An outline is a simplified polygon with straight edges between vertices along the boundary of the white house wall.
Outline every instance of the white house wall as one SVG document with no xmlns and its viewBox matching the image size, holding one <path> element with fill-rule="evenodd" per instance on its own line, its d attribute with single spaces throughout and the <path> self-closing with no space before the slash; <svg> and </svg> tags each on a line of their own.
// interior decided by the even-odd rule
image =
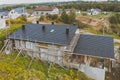
<svg viewBox="0 0 120 80">
<path fill-rule="evenodd" d="M 41 47 L 40 52 L 40 58 L 43 60 L 47 60 L 47 51 L 48 53 L 47 49 L 42 49 Z"/>
<path fill-rule="evenodd" d="M 38 16 L 50 14 L 52 15 L 53 14 L 59 14 L 59 10 L 60 9 L 56 8 L 52 11 L 35 11 L 34 10 L 33 15 Z"/>
<path fill-rule="evenodd" d="M 11 10 L 8 15 L 10 18 L 15 19 L 21 16 L 21 15 L 25 15 L 28 16 L 30 14 L 26 13 L 22 13 L 20 14 L 14 10 Z"/>
<path fill-rule="evenodd" d="M 59 14 L 59 9 L 57 8 L 55 8 L 52 12 L 51 14 Z"/>
<path fill-rule="evenodd" d="M 20 13 L 19 15 L 16 11 L 12 10 L 11 10 L 8 15 L 9 15 L 10 18 L 15 19 L 20 16 L 22 15 Z"/>
<path fill-rule="evenodd" d="M 50 46 L 49 44 L 48 49 L 42 49 L 41 47 L 40 51 L 41 55 L 41 59 L 44 60 L 56 63 L 60 64 L 58 63 L 62 63 L 62 58 L 63 60 L 62 56 L 63 52 L 59 49 L 59 50 L 55 47 L 57 46 L 51 45 Z"/>
<path fill-rule="evenodd" d="M 0 13 L 0 19 L 7 19 L 8 17 L 9 16 L 4 16 L 3 13 Z"/>
<path fill-rule="evenodd" d="M 6 21 L 4 19 L 0 19 L 0 29 L 7 27 L 6 26 Z"/>
</svg>

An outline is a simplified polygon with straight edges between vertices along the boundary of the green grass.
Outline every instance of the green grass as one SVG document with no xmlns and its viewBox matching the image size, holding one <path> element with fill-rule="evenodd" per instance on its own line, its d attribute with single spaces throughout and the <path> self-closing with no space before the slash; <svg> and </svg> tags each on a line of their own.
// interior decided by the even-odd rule
<svg viewBox="0 0 120 80">
<path fill-rule="evenodd" d="M 93 26 L 89 26 L 83 29 L 86 30 L 91 33 L 96 34 L 101 34 L 101 32 L 97 30 L 95 30 L 91 27 Z"/>
<path fill-rule="evenodd" d="M 96 30 L 91 27 L 93 26 L 89 26 L 83 29 L 86 30 L 91 33 L 98 35 L 103 35 L 103 34 L 100 30 Z M 116 35 L 118 34 L 112 33 L 106 33 L 105 31 L 104 35 L 107 36 L 111 36 L 115 38 L 116 39 L 120 39 L 120 36 Z"/>
<path fill-rule="evenodd" d="M 116 46 L 120 46 L 120 43 L 116 42 L 113 44 Z"/>
<path fill-rule="evenodd" d="M 72 69 L 64 69 L 57 65 L 58 64 L 53 64 L 50 70 L 49 74 L 48 75 L 49 63 L 44 61 L 44 62 L 37 59 L 34 59 L 32 64 L 30 68 L 31 69 L 28 69 L 28 65 L 29 65 L 31 59 L 28 57 L 19 56 L 15 62 L 14 60 L 17 54 L 15 53 L 13 53 L 9 55 L 4 55 L 0 57 L 0 80 L 46 80 L 49 76 L 49 80 L 92 80 L 90 79 L 81 72 L 76 71 L 78 70 Z"/>
</svg>

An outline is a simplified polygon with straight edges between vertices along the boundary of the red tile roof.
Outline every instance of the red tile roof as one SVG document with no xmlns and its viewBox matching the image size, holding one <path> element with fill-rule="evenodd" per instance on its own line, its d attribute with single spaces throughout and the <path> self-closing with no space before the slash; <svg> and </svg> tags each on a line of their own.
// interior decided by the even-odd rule
<svg viewBox="0 0 120 80">
<path fill-rule="evenodd" d="M 39 7 L 38 7 L 34 10 L 37 11 L 53 11 L 51 10 L 55 9 L 55 7 L 47 6 L 41 6 Z"/>
</svg>

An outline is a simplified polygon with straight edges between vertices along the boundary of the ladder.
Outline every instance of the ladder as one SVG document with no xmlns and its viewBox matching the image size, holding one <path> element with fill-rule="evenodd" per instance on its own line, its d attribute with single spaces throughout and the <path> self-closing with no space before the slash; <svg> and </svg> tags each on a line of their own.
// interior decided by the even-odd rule
<svg viewBox="0 0 120 80">
<path fill-rule="evenodd" d="M 14 60 L 14 61 L 18 58 L 22 51 L 22 49 L 21 49 L 18 54 Z"/>
</svg>

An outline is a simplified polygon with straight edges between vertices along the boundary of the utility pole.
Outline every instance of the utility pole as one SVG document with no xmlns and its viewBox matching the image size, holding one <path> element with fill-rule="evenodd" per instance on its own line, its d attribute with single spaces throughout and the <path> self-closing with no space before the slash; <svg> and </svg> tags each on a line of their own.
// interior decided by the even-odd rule
<svg viewBox="0 0 120 80">
<path fill-rule="evenodd" d="M 103 35 L 104 37 L 104 32 L 105 28 L 104 30 L 105 27 L 103 25 Z"/>
<path fill-rule="evenodd" d="M 9 14 L 8 26 L 9 29 L 11 25 L 10 19 L 10 16 Z"/>
</svg>

